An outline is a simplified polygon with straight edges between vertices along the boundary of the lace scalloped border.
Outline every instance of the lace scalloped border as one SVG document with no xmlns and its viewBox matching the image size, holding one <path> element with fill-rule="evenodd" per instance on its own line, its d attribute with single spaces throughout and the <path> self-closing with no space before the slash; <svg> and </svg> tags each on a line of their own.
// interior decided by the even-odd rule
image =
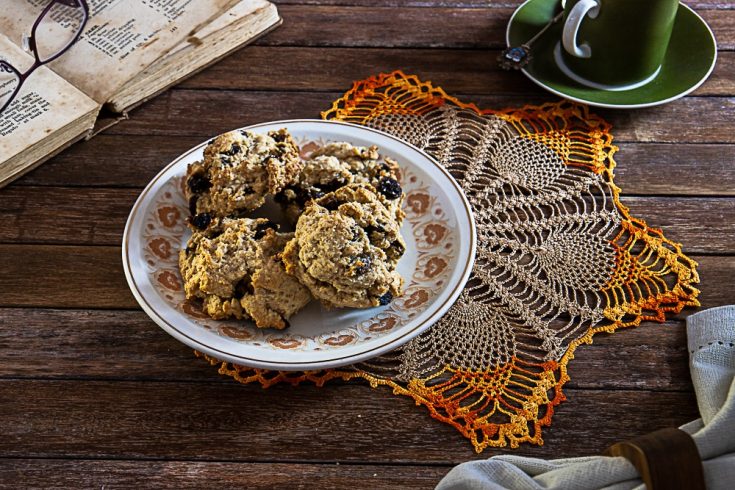
<svg viewBox="0 0 735 490">
<path fill-rule="evenodd" d="M 566 101 L 499 110 L 484 110 L 471 103 L 463 103 L 429 82 L 423 82 L 415 76 L 396 71 L 357 82 L 321 116 L 325 119 L 333 119 L 362 124 L 374 109 L 370 101 L 376 90 L 396 91 L 398 97 L 415 97 L 411 110 L 418 114 L 448 103 L 481 115 L 494 115 L 509 123 L 519 134 L 549 145 L 544 136 L 562 129 L 574 139 L 564 159 L 566 165 L 582 167 L 602 176 L 611 190 L 615 205 L 622 218 L 620 231 L 615 240 L 619 266 L 636 252 L 640 258 L 647 254 L 662 260 L 667 274 L 675 274 L 677 282 L 669 287 L 648 268 L 644 278 L 636 277 L 642 284 L 635 291 L 624 281 L 619 290 L 612 289 L 609 304 L 604 313 L 605 321 L 591 326 L 571 343 L 558 361 L 531 362 L 515 357 L 494 371 L 476 372 L 453 370 L 448 366 L 441 374 L 450 377 L 439 386 L 426 384 L 432 380 L 412 379 L 405 383 L 352 368 L 312 372 L 280 372 L 255 369 L 220 361 L 200 353 L 195 353 L 219 368 L 219 373 L 233 378 L 241 383 L 257 383 L 265 388 L 280 383 L 296 385 L 306 381 L 321 386 L 333 379 L 367 381 L 371 387 L 389 386 L 394 394 L 411 397 L 417 405 L 425 406 L 433 418 L 451 425 L 469 439 L 478 453 L 489 447 L 518 447 L 520 443 L 543 444 L 542 427 L 550 426 L 555 407 L 566 399 L 562 389 L 570 379 L 566 368 L 579 345 L 592 343 L 595 334 L 639 325 L 644 321 L 664 322 L 668 314 L 677 314 L 686 306 L 699 306 L 697 263 L 683 254 L 680 244 L 667 239 L 661 230 L 650 227 L 643 220 L 633 217 L 619 199 L 621 190 L 614 182 L 614 154 L 618 148 L 612 144 L 611 124 L 590 112 L 586 106 Z M 461 399 L 443 394 L 459 383 L 479 383 L 511 376 L 534 379 L 533 394 L 523 399 L 523 409 L 515 409 L 507 422 L 499 423 L 461 406 Z M 387 110 L 406 111 L 406 105 L 397 104 Z"/>
</svg>

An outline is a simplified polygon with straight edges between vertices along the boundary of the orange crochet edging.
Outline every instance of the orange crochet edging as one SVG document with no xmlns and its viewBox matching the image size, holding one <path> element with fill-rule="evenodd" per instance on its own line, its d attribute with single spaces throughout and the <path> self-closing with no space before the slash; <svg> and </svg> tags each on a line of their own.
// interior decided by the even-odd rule
<svg viewBox="0 0 735 490">
<path fill-rule="evenodd" d="M 549 426 L 556 406 L 566 399 L 561 388 L 570 379 L 566 369 L 579 345 L 591 343 L 595 334 L 638 325 L 645 320 L 664 321 L 668 313 L 678 313 L 686 306 L 698 306 L 696 285 L 699 281 L 695 262 L 684 255 L 679 244 L 665 238 L 662 232 L 631 216 L 628 209 L 619 201 L 620 189 L 614 184 L 615 152 L 609 123 L 588 112 L 587 107 L 565 101 L 505 110 L 482 110 L 473 104 L 464 103 L 414 76 L 398 71 L 359 81 L 321 117 L 365 125 L 379 115 L 411 114 L 422 115 L 447 104 L 503 119 L 515 129 L 520 136 L 540 142 L 555 152 L 566 165 L 580 168 L 601 176 L 611 190 L 614 205 L 622 219 L 619 234 L 610 242 L 616 254 L 616 264 L 610 279 L 601 292 L 607 300 L 603 321 L 591 327 L 570 343 L 560 360 L 540 363 L 516 357 L 492 371 L 482 372 L 456 370 L 448 366 L 428 379 L 412 379 L 405 383 L 350 369 L 297 373 L 265 371 L 231 364 L 204 356 L 213 364 L 220 364 L 219 372 L 244 383 L 258 382 L 264 387 L 283 382 L 296 385 L 307 380 L 320 386 L 332 379 L 365 379 L 372 387 L 390 386 L 394 394 L 409 396 L 419 405 L 427 407 L 431 416 L 454 427 L 470 440 L 478 453 L 487 447 L 516 447 L 523 442 L 543 444 L 541 427 Z"/>
<path fill-rule="evenodd" d="M 528 363 L 516 358 L 492 372 L 453 371 L 449 368 L 433 377 L 439 377 L 447 372 L 451 373 L 451 377 L 437 386 L 427 387 L 426 380 L 412 379 L 405 387 L 389 379 L 377 377 L 361 371 L 349 371 L 338 369 L 319 371 L 293 372 L 263 370 L 221 361 L 205 354 L 195 351 L 196 356 L 206 359 L 211 365 L 219 365 L 218 373 L 231 377 L 242 384 L 259 383 L 264 389 L 283 382 L 295 386 L 308 381 L 319 387 L 334 379 L 349 381 L 359 379 L 366 380 L 373 389 L 382 386 L 391 387 L 394 394 L 412 397 L 417 405 L 425 405 L 432 417 L 452 426 L 470 440 L 478 453 L 488 447 L 506 447 L 517 448 L 521 442 L 543 445 L 541 427 L 550 426 L 555 407 L 567 398 L 562 391 L 562 384 L 556 380 L 557 363 L 552 361 L 541 364 Z M 527 404 L 510 389 L 493 398 L 483 397 L 481 406 L 463 406 L 462 401 L 471 394 L 463 392 L 444 397 L 442 393 L 470 379 L 478 384 L 491 383 L 502 377 L 502 373 L 528 378 L 536 377 L 544 381 L 533 388 L 537 399 L 543 403 Z M 511 423 L 499 424 L 488 421 L 497 411 L 517 421 Z M 491 401 L 495 405 L 491 411 L 485 410 Z M 542 369 L 537 373 L 528 369 L 534 367 Z M 553 397 L 549 398 L 548 393 L 553 389 Z M 539 417 L 543 406 L 544 416 Z"/>
</svg>

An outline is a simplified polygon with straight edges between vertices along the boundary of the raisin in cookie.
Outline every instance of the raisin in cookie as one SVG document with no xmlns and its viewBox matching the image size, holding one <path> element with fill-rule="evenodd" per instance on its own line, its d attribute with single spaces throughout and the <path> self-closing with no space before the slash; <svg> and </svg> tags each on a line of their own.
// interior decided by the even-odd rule
<svg viewBox="0 0 735 490">
<path fill-rule="evenodd" d="M 200 298 L 203 303 L 203 310 L 214 319 L 237 318 L 252 318 L 258 327 L 283 329 L 288 326 L 288 319 L 307 304 L 311 298 L 308 289 L 286 273 L 280 258 L 280 252 L 293 235 L 275 232 L 276 225 L 266 219 L 230 218 L 214 218 L 204 230 L 195 232 L 189 241 L 185 250 L 180 251 L 179 265 L 184 281 L 184 288 L 187 299 Z"/>
<path fill-rule="evenodd" d="M 287 272 L 294 275 L 303 284 L 307 286 L 313 295 L 328 307 L 347 307 L 364 308 L 388 304 L 393 298 L 402 295 L 403 279 L 396 270 L 397 263 L 405 250 L 405 245 L 394 217 L 378 197 L 374 188 L 368 185 L 348 185 L 308 203 L 297 224 L 294 238 L 284 248 L 283 259 Z"/>
<path fill-rule="evenodd" d="M 234 131 L 222 134 L 211 141 L 204 151 L 203 161 L 192 164 L 187 169 L 186 192 L 192 217 L 193 227 L 201 229 L 201 224 L 209 218 L 229 216 L 256 209 L 264 203 L 266 195 L 278 193 L 286 186 L 291 184 L 299 174 L 302 165 L 297 147 L 285 129 L 263 135 L 244 131 Z"/>
<path fill-rule="evenodd" d="M 317 199 L 348 184 L 370 184 L 381 192 L 383 203 L 394 213 L 396 221 L 401 222 L 404 215 L 401 207 L 403 196 L 402 190 L 397 178 L 399 168 L 397 162 L 389 158 L 381 160 L 376 146 L 366 147 L 354 146 L 346 142 L 328 143 L 315 151 L 304 164 L 297 181 L 276 195 L 276 200 L 282 204 L 287 218 L 294 224 L 303 211 L 306 203 L 313 199 Z"/>
</svg>

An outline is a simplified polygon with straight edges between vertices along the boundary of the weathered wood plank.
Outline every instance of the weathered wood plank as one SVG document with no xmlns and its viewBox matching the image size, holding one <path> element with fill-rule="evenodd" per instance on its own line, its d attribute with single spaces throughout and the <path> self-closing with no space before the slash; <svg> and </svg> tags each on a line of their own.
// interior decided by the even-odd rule
<svg viewBox="0 0 735 490">
<path fill-rule="evenodd" d="M 400 69 L 407 73 L 419 75 L 423 80 L 431 80 L 452 94 L 495 93 L 518 93 L 537 92 L 541 90 L 520 73 L 502 71 L 495 62 L 500 50 L 424 49 L 409 49 L 267 46 L 248 46 L 179 86 L 184 88 L 211 89 L 328 91 L 337 92 L 347 90 L 353 82 L 380 73 L 385 73 Z M 298 60 L 298 76 L 293 75 L 294 60 Z M 268 63 L 269 69 L 267 73 L 260 68 Z"/>
<path fill-rule="evenodd" d="M 134 187 L 143 189 L 159 171 L 182 153 L 204 141 L 200 136 L 165 137 L 157 136 L 131 136 L 102 134 L 89 141 L 76 144 L 12 184 L 8 187 L 31 185 L 56 186 Z"/>
<path fill-rule="evenodd" d="M 431 80 L 451 94 L 518 94 L 541 93 L 541 89 L 520 73 L 504 71 L 494 62 L 501 50 L 494 50 L 348 48 L 251 46 L 237 52 L 179 86 L 185 88 L 208 89 L 332 91 L 346 90 L 353 82 L 381 72 L 385 73 L 400 69 L 407 73 L 418 74 L 423 80 Z M 730 95 L 735 93 L 735 52 L 721 52 L 714 72 L 705 84 L 694 92 L 695 95 Z M 293 74 L 294 60 L 298 60 L 298 77 Z M 266 71 L 262 70 L 263 65 L 270 68 Z"/>
<path fill-rule="evenodd" d="M 43 187 L 22 187 L 18 186 L 0 191 L 0 222 L 5 223 L 0 229 L 0 242 L 7 242 L 86 245 L 116 245 L 120 243 L 127 217 L 139 193 L 139 189 Z M 668 237 L 684 244 L 688 253 L 729 253 L 735 249 L 735 231 L 731 225 L 735 220 L 735 198 L 695 197 L 624 197 L 621 201 L 631 209 L 633 216 L 644 219 L 652 226 L 665 229 Z"/>
<path fill-rule="evenodd" d="M 137 308 L 137 304 L 129 291 L 123 274 L 119 247 L 97 246 L 24 245 L 0 244 L 0 256 L 2 260 L 0 271 L 0 307 L 32 307 L 96 309 L 100 308 L 123 309 Z M 691 256 L 700 264 L 698 269 L 702 282 L 700 286 L 702 293 L 700 298 L 704 307 L 718 306 L 735 303 L 735 256 L 695 256 Z"/>
<path fill-rule="evenodd" d="M 731 50 L 735 49 L 735 12 L 731 3 L 728 9 L 718 10 L 699 10 L 698 13 L 710 27 L 714 33 L 717 44 L 718 50 Z"/>
<path fill-rule="evenodd" d="M 321 111 L 327 110 L 340 94 L 332 93 L 290 92 L 259 92 L 182 90 L 174 89 L 163 94 L 133 112 L 130 119 L 126 120 L 107 130 L 105 134 L 124 135 L 199 136 L 202 141 L 212 136 L 232 129 L 265 121 L 300 118 L 319 118 Z"/>
<path fill-rule="evenodd" d="M 278 10 L 284 20 L 283 26 L 255 43 L 260 45 L 285 46 L 419 47 L 472 48 L 504 47 L 505 27 L 514 9 L 510 8 L 485 9 L 469 8 L 416 8 L 394 7 L 386 8 L 298 5 L 281 5 Z"/>
<path fill-rule="evenodd" d="M 84 188 L 54 187 L 11 187 L 0 191 L 0 221 L 7 224 L 0 233 L 0 242 L 14 241 L 26 243 L 70 243 L 96 245 L 116 245 L 120 244 L 127 217 L 140 192 L 136 189 Z"/>
<path fill-rule="evenodd" d="M 316 117 L 356 79 L 401 67 L 487 108 L 555 100 L 519 76 L 501 73 L 494 64 L 508 18 L 520 0 L 376 0 L 319 0 L 320 6 L 300 5 L 318 0 L 280 0 L 286 24 L 255 47 L 242 52 L 141 109 L 110 133 L 70 150 L 0 194 L 0 241 L 17 242 L 0 246 L 0 353 L 1 487 L 96 486 L 194 486 L 293 487 L 301 484 L 325 488 L 361 484 L 383 488 L 432 486 L 447 469 L 447 465 L 500 452 L 491 450 L 478 457 L 456 430 L 433 420 L 410 400 L 361 385 L 335 383 L 323 389 L 278 387 L 268 390 L 231 383 L 158 328 L 138 309 L 123 278 L 119 245 L 125 216 L 141 187 L 173 157 L 212 134 L 249 123 L 292 117 Z M 651 325 L 610 336 L 596 337 L 594 345 L 581 347 L 570 367 L 569 399 L 557 409 L 552 428 L 545 429 L 545 447 L 523 447 L 508 453 L 546 458 L 598 453 L 610 443 L 698 417 L 688 378 L 683 314 L 664 325 Z M 616 142 L 622 143 L 618 182 L 627 194 L 735 196 L 735 174 L 731 170 L 735 139 L 735 53 L 724 51 L 713 77 L 694 96 L 659 108 L 627 112 L 601 111 L 615 126 Z M 728 256 L 699 256 L 704 306 L 735 303 L 735 238 L 727 226 L 733 222 L 733 199 L 625 198 L 632 210 L 692 250 Z M 721 50 L 735 49 L 735 11 L 731 2 L 697 1 L 717 35 Z M 189 459 L 196 461 L 119 461 L 126 458 Z M 348 467 L 328 464 L 337 461 L 358 463 Z"/>
<path fill-rule="evenodd" d="M 449 7 L 420 8 L 399 6 L 381 7 L 311 5 L 283 5 L 278 8 L 285 23 L 276 31 L 257 41 L 258 45 L 386 47 L 499 48 L 505 47 L 505 29 L 515 8 L 503 6 L 497 8 Z M 733 49 L 735 45 L 735 11 L 728 9 L 716 10 L 700 10 L 699 14 L 706 20 L 715 34 L 719 49 Z"/>
<path fill-rule="evenodd" d="M 667 195 L 712 195 L 731 196 L 735 195 L 735 174 L 732 170 L 731 162 L 735 162 L 735 145 L 715 144 L 658 144 L 654 143 L 640 144 L 622 142 L 615 156 L 617 166 L 615 170 L 616 184 L 622 188 L 623 194 L 650 195 L 662 194 Z"/>
<path fill-rule="evenodd" d="M 619 142 L 625 141 L 683 143 L 734 143 L 733 133 L 727 129 L 735 126 L 735 98 L 705 97 L 689 97 L 661 106 L 630 111 L 596 109 L 597 113 L 613 125 L 613 131 Z"/>
<path fill-rule="evenodd" d="M 171 90 L 133 113 L 132 118 L 111 128 L 106 134 L 181 136 L 199 136 L 203 139 L 231 129 L 264 121 L 297 118 L 318 118 L 321 111 L 328 109 L 341 93 L 285 92 Z M 689 97 L 663 106 L 633 111 L 597 110 L 599 114 L 612 123 L 618 141 L 689 143 L 734 143 L 735 135 L 731 129 L 735 124 L 735 97 Z M 510 96 L 480 95 L 463 98 L 468 102 L 474 102 L 482 108 L 520 107 L 526 104 L 536 104 L 557 99 L 549 94 L 538 93 L 532 96 Z"/>
<path fill-rule="evenodd" d="M 106 186 L 142 188 L 167 164 L 183 152 L 205 140 L 200 136 L 167 137 L 152 136 L 98 135 L 94 140 L 76 145 L 16 182 L 13 186 L 37 185 L 42 186 Z M 644 144 L 623 142 L 615 158 L 618 163 L 615 171 L 617 184 L 622 188 L 624 195 L 706 195 L 735 196 L 735 173 L 731 169 L 731 162 L 735 161 L 735 145 L 717 144 Z"/>
<path fill-rule="evenodd" d="M 82 378 L 87 379 L 154 380 L 206 380 L 213 382 L 226 380 L 204 361 L 194 356 L 192 349 L 177 341 L 162 330 L 143 311 L 75 310 L 22 309 L 0 309 L 0 323 L 4 326 L 0 331 L 0 377 Z"/>
<path fill-rule="evenodd" d="M 84 247 L 62 246 L 0 245 L 0 291 L 3 291 L 1 302 L 3 306 L 57 306 L 75 308 L 139 308 L 137 303 L 130 292 L 124 277 L 120 247 Z"/>
<path fill-rule="evenodd" d="M 218 375 L 215 369 L 192 355 L 192 350 L 169 336 L 140 311 L 0 309 L 0 378 L 40 378 L 57 379 L 70 378 L 120 380 L 190 380 L 227 382 L 228 378 Z M 592 345 L 579 347 L 569 370 L 572 379 L 568 388 L 632 389 L 689 391 L 690 386 L 684 321 L 672 321 L 663 325 L 649 324 L 614 335 L 598 335 Z"/>
<path fill-rule="evenodd" d="M 0 466 L 0 489 L 35 488 L 143 488 L 150 489 L 165 488 L 188 489 L 215 488 L 284 489 L 318 488 L 323 489 L 345 489 L 357 485 L 361 488 L 382 489 L 423 489 L 433 487 L 449 470 L 451 466 L 435 466 L 328 464 L 262 463 L 183 461 L 122 461 L 98 460 L 21 459 L 5 459 Z"/>
<path fill-rule="evenodd" d="M 6 457 L 140 458 L 283 462 L 288 460 L 390 463 L 452 464 L 504 452 L 492 450 L 476 456 L 467 441 L 451 427 L 433 420 L 409 399 L 396 397 L 387 389 L 373 390 L 365 385 L 333 385 L 325 388 L 276 386 L 263 391 L 260 387 L 214 383 L 99 382 L 0 380 L 0 418 L 4 423 L 4 437 L 0 439 L 0 454 Z M 546 430 L 544 447 L 522 446 L 512 454 L 542 457 L 560 457 L 598 453 L 611 443 L 667 426 L 675 426 L 698 417 L 693 393 L 674 392 L 567 390 L 568 401 L 557 408 L 551 428 Z M 625 424 L 620 424 L 620 413 L 625 414 Z"/>
<path fill-rule="evenodd" d="M 665 390 L 678 390 L 685 391 L 693 389 L 688 364 L 689 355 L 686 338 L 686 323 L 682 320 L 661 324 L 645 323 L 638 328 L 628 329 L 611 334 L 599 334 L 594 337 L 592 344 L 578 347 L 575 353 L 575 358 L 568 364 L 568 372 L 571 378 L 567 388 L 630 389 Z M 679 316 L 685 316 L 694 312 L 694 309 L 687 309 Z"/>
<path fill-rule="evenodd" d="M 735 249 L 735 229 L 732 225 L 735 221 L 735 198 L 724 198 L 632 197 L 623 196 L 621 202 L 629 208 L 632 216 L 645 220 L 649 226 L 662 229 L 669 239 L 682 243 L 689 254 L 705 253 L 732 253 Z"/>
</svg>

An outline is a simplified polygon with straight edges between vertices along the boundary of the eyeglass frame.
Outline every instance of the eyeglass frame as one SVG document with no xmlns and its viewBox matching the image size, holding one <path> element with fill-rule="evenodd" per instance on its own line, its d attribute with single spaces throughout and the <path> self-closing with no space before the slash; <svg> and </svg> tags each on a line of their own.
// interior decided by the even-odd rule
<svg viewBox="0 0 735 490">
<path fill-rule="evenodd" d="M 18 83 L 14 91 L 0 109 L 0 115 L 5 111 L 16 98 L 25 82 L 36 69 L 57 59 L 68 51 L 77 41 L 83 32 L 89 18 L 89 7 L 86 0 L 52 0 L 38 16 L 32 27 L 30 36 L 24 38 L 24 44 L 27 42 L 28 49 L 33 53 L 35 61 L 29 69 L 22 73 L 8 61 L 0 58 L 0 71 L 4 71 L 7 73 L 14 73 L 18 79 Z M 66 46 L 53 56 L 47 59 L 42 61 L 37 48 L 35 36 L 37 30 L 41 22 L 55 4 L 61 4 L 72 8 L 77 7 L 82 9 L 83 13 L 83 18 L 79 29 L 67 46 Z"/>
</svg>

